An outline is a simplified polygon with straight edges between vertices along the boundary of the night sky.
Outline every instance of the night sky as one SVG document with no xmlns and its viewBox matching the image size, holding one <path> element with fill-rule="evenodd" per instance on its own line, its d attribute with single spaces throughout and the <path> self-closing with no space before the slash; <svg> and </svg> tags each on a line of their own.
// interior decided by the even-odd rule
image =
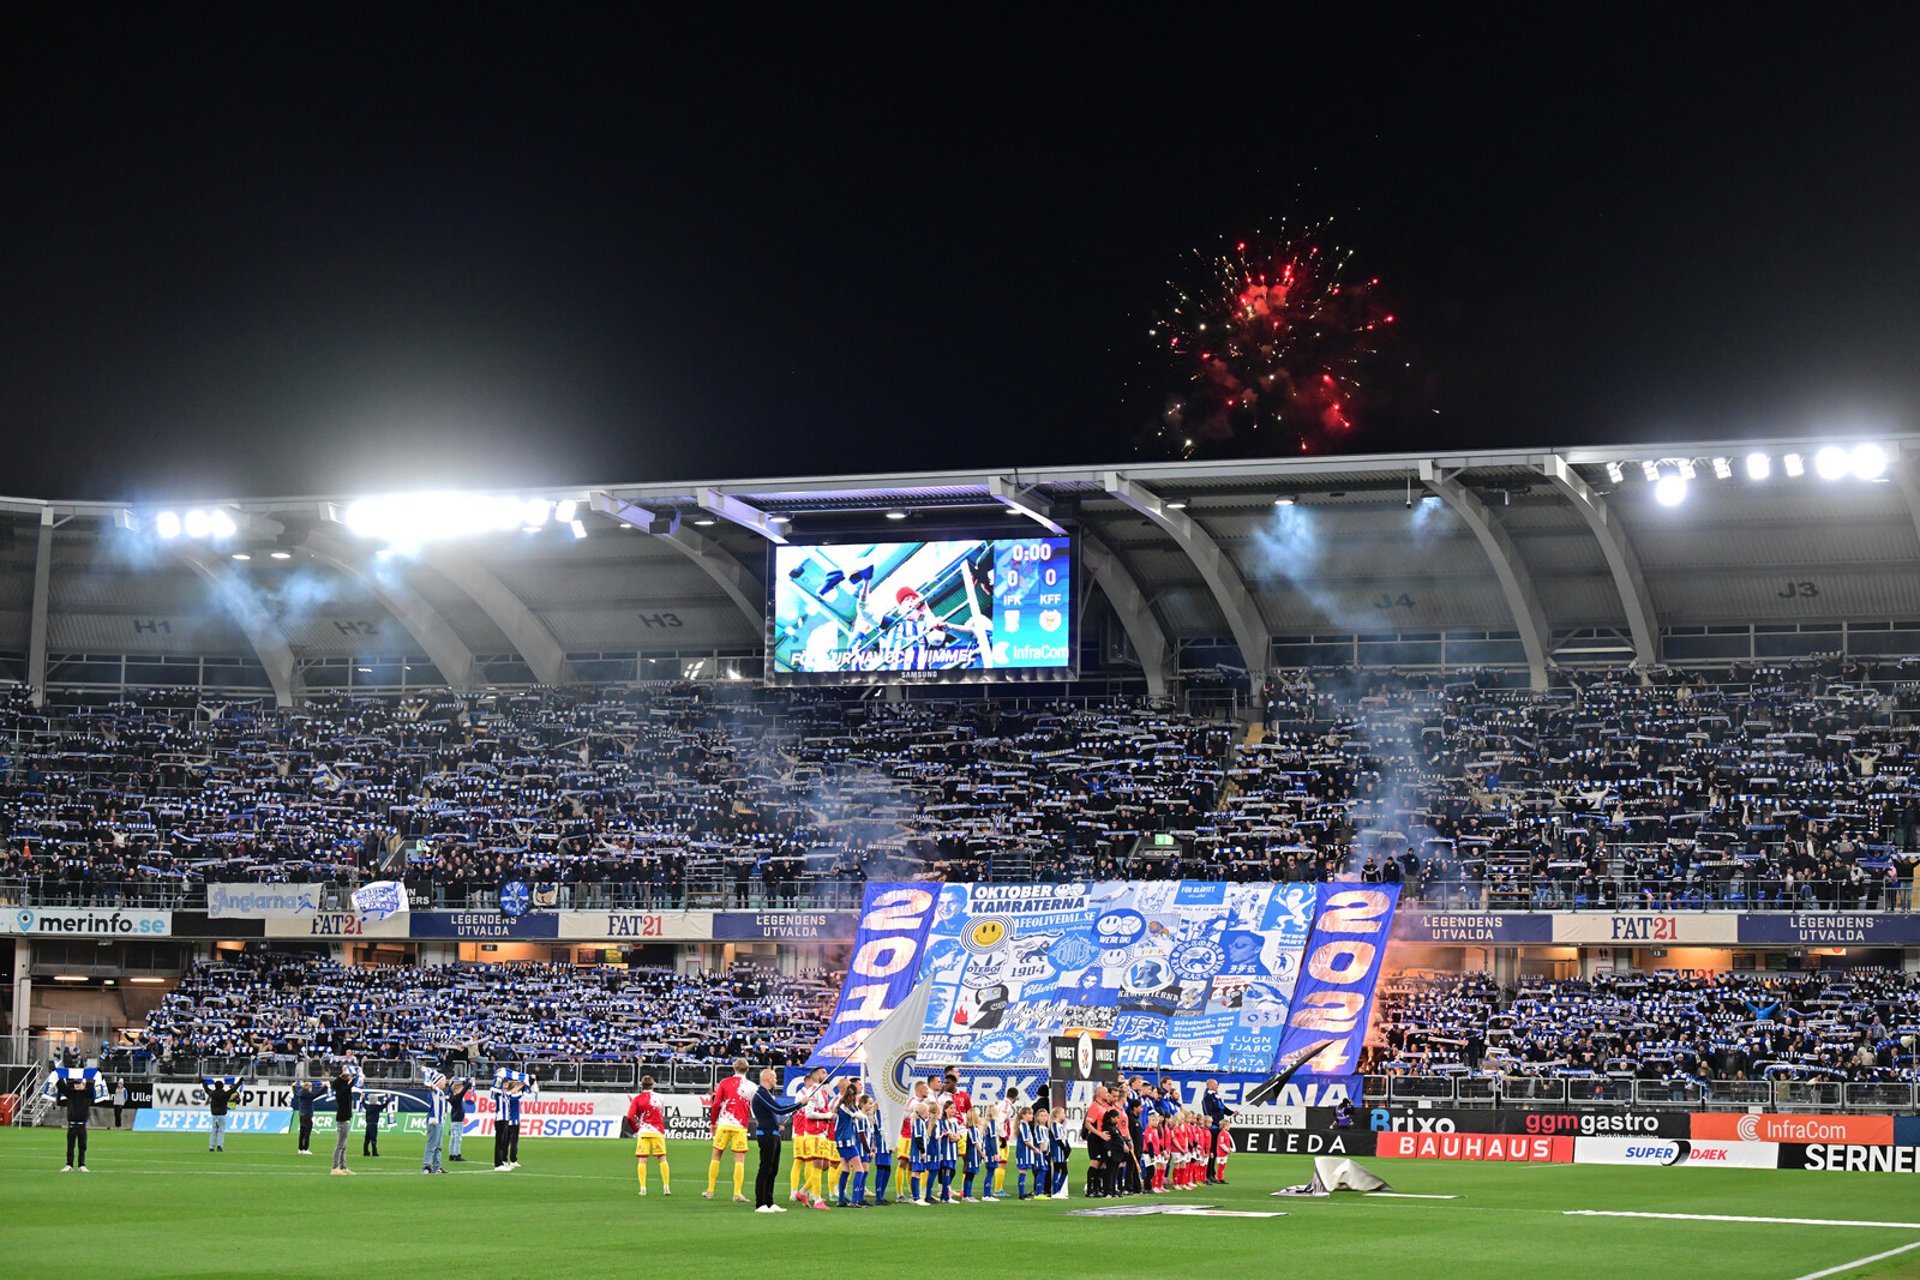
<svg viewBox="0 0 1920 1280">
<path fill-rule="evenodd" d="M 1275 220 L 1335 217 L 1358 270 L 1380 276 L 1398 314 L 1401 370 L 1345 442 L 1354 452 L 1920 428 L 1920 100 L 1911 81 L 1912 23 L 1900 9 L 1741 6 L 1738 21 L 1662 6 L 1627 21 L 1608 6 L 1551 10 L 1536 23 L 1409 24 L 1366 13 L 1317 26 L 1288 7 L 1256 22 L 1192 5 L 1076 24 L 907 9 L 769 25 L 759 5 L 705 28 L 573 18 L 479 26 L 462 10 L 325 7 L 14 7 L 0 32 L 6 180 L 0 215 L 0 492 L 42 497 L 270 495 L 445 484 L 604 482 L 1139 459 L 1147 321 L 1186 252 Z"/>
</svg>

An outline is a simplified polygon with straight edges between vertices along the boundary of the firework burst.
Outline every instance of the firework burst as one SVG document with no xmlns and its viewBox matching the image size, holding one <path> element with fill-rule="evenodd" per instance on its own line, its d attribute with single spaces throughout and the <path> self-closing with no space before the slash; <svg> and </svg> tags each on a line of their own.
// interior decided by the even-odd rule
<svg viewBox="0 0 1920 1280">
<path fill-rule="evenodd" d="M 1212 253 L 1197 249 L 1188 282 L 1169 281 L 1170 299 L 1148 332 L 1157 350 L 1186 385 L 1168 401 L 1158 430 L 1163 442 L 1188 458 L 1208 448 L 1236 443 L 1252 452 L 1315 451 L 1354 428 L 1365 375 L 1396 317 L 1377 299 L 1378 279 L 1348 280 L 1351 252 L 1332 243 L 1330 219 L 1291 235 L 1286 229 L 1231 243 Z"/>
</svg>

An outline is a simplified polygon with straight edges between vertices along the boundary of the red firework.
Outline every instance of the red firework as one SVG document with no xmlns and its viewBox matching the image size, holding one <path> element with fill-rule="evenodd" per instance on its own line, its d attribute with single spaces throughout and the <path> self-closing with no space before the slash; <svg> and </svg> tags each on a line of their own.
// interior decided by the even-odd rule
<svg viewBox="0 0 1920 1280">
<path fill-rule="evenodd" d="M 1394 318 L 1376 298 L 1377 278 L 1351 284 L 1343 278 L 1352 253 L 1328 243 L 1330 223 L 1319 223 L 1298 235 L 1262 235 L 1210 255 L 1198 250 L 1192 284 L 1170 283 L 1171 303 L 1149 330 L 1160 351 L 1187 380 L 1185 391 L 1168 403 L 1161 429 L 1185 457 L 1217 444 L 1236 442 L 1250 451 L 1315 450 L 1354 428 L 1363 378 Z"/>
</svg>

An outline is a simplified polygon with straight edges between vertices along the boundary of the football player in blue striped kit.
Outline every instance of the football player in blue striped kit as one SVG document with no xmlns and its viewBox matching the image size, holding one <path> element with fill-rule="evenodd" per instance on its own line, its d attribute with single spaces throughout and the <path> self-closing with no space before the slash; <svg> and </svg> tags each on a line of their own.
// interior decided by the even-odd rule
<svg viewBox="0 0 1920 1280">
<path fill-rule="evenodd" d="M 909 1192 L 908 1202 L 922 1206 L 928 1204 L 928 1195 L 932 1178 L 932 1164 L 936 1124 L 930 1103 L 923 1101 L 914 1103 L 911 1121 L 911 1134 Z"/>
<path fill-rule="evenodd" d="M 984 1109 L 974 1109 L 968 1113 L 965 1129 L 967 1140 L 962 1159 L 964 1179 L 961 1199 L 963 1203 L 975 1200 L 975 1185 L 986 1168 L 987 1145 L 989 1138 L 989 1127 Z M 985 1195 L 979 1198 L 983 1200 L 991 1200 L 991 1175 L 988 1171 Z"/>
<path fill-rule="evenodd" d="M 940 1202 L 952 1204 L 952 1183 L 956 1170 L 961 1127 L 954 1102 L 949 1101 L 942 1104 L 938 1118 L 934 1123 L 934 1148 L 931 1161 L 941 1188 Z"/>
<path fill-rule="evenodd" d="M 1058 1107 L 1053 1110 L 1050 1136 L 1049 1153 L 1051 1172 L 1051 1184 L 1050 1193 L 1053 1198 L 1068 1198 L 1068 1178 L 1072 1146 L 1072 1135 L 1065 1108 Z"/>
<path fill-rule="evenodd" d="M 885 1198 L 893 1174 L 895 1157 L 893 1142 L 883 1128 L 883 1120 L 877 1108 L 877 1102 L 869 1095 L 863 1099 L 863 1105 L 872 1104 L 870 1115 L 873 1132 L 873 1147 L 869 1160 L 874 1175 L 875 1205 L 886 1206 L 892 1203 Z"/>
<path fill-rule="evenodd" d="M 983 1108 L 985 1123 L 984 1149 L 983 1154 L 984 1176 L 982 1201 L 997 1203 L 1001 1197 L 998 1193 L 1004 1190 L 1005 1166 L 1008 1153 L 1002 1138 L 1003 1126 L 999 1108 L 990 1104 Z"/>
<path fill-rule="evenodd" d="M 870 1140 L 870 1122 L 866 1117 L 857 1079 L 848 1079 L 843 1086 L 835 1107 L 833 1137 L 840 1163 L 836 1201 L 839 1208 L 865 1207 L 866 1155 Z M 853 1199 L 849 1201 L 849 1180 L 853 1185 Z"/>
<path fill-rule="evenodd" d="M 1027 1184 L 1029 1176 L 1033 1177 L 1037 1194 L 1042 1170 L 1045 1164 L 1045 1151 L 1042 1127 L 1037 1123 L 1034 1108 L 1023 1107 L 1018 1110 L 1015 1127 L 1015 1154 L 1017 1199 L 1022 1200 L 1028 1199 Z"/>
</svg>

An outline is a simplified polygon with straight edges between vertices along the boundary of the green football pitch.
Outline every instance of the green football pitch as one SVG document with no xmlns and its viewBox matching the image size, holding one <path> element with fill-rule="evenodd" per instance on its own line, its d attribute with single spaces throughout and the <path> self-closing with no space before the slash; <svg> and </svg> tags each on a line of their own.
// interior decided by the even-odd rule
<svg viewBox="0 0 1920 1280">
<path fill-rule="evenodd" d="M 470 1161 L 442 1178 L 419 1174 L 420 1140 L 394 1136 L 379 1159 L 362 1158 L 352 1137 L 353 1179 L 328 1176 L 331 1147 L 297 1158 L 290 1137 L 230 1136 L 225 1155 L 209 1154 L 200 1135 L 93 1132 L 89 1175 L 62 1174 L 62 1130 L 0 1130 L 0 1278 L 66 1276 L 554 1277 L 580 1275 L 810 1278 L 815 1276 L 1018 1277 L 1408 1277 L 1683 1277 L 1687 1280 L 1920 1275 L 1920 1179 L 1909 1175 L 1365 1161 L 1400 1193 L 1453 1199 L 1362 1197 L 1275 1199 L 1267 1192 L 1311 1176 L 1308 1158 L 1237 1155 L 1228 1185 L 1123 1201 L 1056 1200 L 760 1215 L 731 1202 L 730 1162 L 713 1201 L 703 1200 L 708 1154 L 700 1143 L 672 1143 L 674 1196 L 637 1197 L 630 1141 L 523 1141 L 521 1170 L 493 1173 L 488 1140 L 468 1143 Z M 1069 1211 L 1116 1205 L 1202 1205 L 1252 1216 L 1152 1215 L 1106 1218 L 1071 1216 Z"/>
</svg>

